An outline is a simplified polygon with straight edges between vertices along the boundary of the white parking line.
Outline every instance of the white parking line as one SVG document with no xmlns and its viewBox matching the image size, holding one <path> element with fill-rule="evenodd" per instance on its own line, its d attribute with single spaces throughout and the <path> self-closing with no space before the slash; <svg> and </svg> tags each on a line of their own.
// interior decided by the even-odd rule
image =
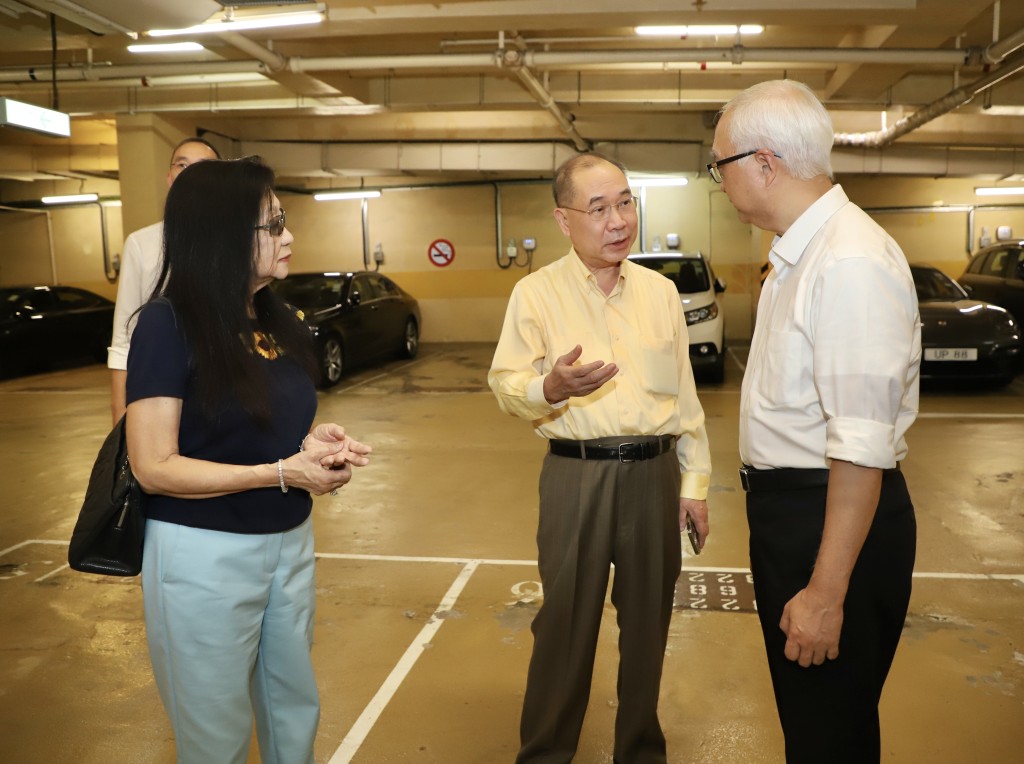
<svg viewBox="0 0 1024 764">
<path fill-rule="evenodd" d="M 478 566 L 477 562 L 473 561 L 467 563 L 453 583 L 437 608 L 426 624 L 416 636 L 374 697 L 366 707 L 329 761 L 329 764 L 348 764 L 359 749 L 381 714 L 444 622 L 444 618 L 452 609 L 459 596 Z"/>
<path fill-rule="evenodd" d="M 741 371 L 745 371 L 745 363 L 741 360 L 732 347 L 727 347 L 727 351 L 728 355 L 732 357 L 739 367 Z"/>
</svg>

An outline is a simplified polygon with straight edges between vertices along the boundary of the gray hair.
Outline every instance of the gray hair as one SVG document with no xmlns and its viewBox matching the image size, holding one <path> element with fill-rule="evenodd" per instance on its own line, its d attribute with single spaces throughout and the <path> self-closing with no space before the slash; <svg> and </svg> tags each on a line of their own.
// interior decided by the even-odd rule
<svg viewBox="0 0 1024 764">
<path fill-rule="evenodd" d="M 822 175 L 832 178 L 830 155 L 834 139 L 833 125 L 827 110 L 809 87 L 797 81 L 785 79 L 762 82 L 750 87 L 728 102 L 720 111 L 720 115 L 730 114 L 729 139 L 738 152 L 754 149 L 769 149 L 781 157 L 790 175 L 798 179 L 807 180 Z"/>
</svg>

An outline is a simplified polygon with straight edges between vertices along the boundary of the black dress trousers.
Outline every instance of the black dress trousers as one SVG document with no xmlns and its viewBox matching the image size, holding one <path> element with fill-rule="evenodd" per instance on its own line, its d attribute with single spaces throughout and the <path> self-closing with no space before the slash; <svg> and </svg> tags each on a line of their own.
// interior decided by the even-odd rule
<svg viewBox="0 0 1024 764">
<path fill-rule="evenodd" d="M 809 582 L 823 533 L 827 487 L 748 493 L 747 498 L 751 564 L 756 600 L 785 743 L 787 764 L 868 764 L 880 761 L 879 698 L 899 641 L 909 604 L 916 547 L 916 523 L 913 507 L 902 472 L 885 472 L 877 512 L 852 574 L 845 602 L 838 658 L 806 669 L 784 657 L 785 635 L 778 625 L 787 602 Z"/>
</svg>

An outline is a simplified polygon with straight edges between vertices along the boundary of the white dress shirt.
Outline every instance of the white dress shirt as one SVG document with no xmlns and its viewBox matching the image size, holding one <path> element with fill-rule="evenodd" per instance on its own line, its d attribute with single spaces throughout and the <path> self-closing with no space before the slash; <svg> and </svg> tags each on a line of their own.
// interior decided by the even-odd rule
<svg viewBox="0 0 1024 764">
<path fill-rule="evenodd" d="M 756 327 L 742 385 L 739 446 L 742 462 L 756 468 L 828 468 L 833 458 L 872 468 L 892 468 L 908 453 L 904 435 L 917 416 L 921 352 L 919 311 L 914 285 L 906 258 L 896 242 L 864 212 L 852 203 L 837 184 L 808 208 L 782 236 L 774 239 L 769 258 L 775 268 L 765 283 L 758 306 Z"/>
<path fill-rule="evenodd" d="M 162 263 L 163 225 L 162 221 L 133 232 L 125 241 L 120 270 L 112 333 L 112 344 L 108 351 L 108 368 L 126 370 L 130 338 L 137 317 L 135 313 L 148 298 L 155 286 Z"/>
</svg>

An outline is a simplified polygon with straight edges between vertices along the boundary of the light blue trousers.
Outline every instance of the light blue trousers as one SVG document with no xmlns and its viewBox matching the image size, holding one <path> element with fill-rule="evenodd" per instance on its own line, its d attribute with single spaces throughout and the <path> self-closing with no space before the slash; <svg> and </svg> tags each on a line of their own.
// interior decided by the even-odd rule
<svg viewBox="0 0 1024 764">
<path fill-rule="evenodd" d="M 153 520 L 147 521 L 142 578 L 147 639 L 157 685 L 175 734 L 178 764 L 242 764 L 246 763 L 254 716 L 262 764 L 311 764 L 320 705 L 310 657 L 315 599 L 312 520 L 308 521 L 286 533 L 252 535 L 203 530 Z"/>
</svg>

